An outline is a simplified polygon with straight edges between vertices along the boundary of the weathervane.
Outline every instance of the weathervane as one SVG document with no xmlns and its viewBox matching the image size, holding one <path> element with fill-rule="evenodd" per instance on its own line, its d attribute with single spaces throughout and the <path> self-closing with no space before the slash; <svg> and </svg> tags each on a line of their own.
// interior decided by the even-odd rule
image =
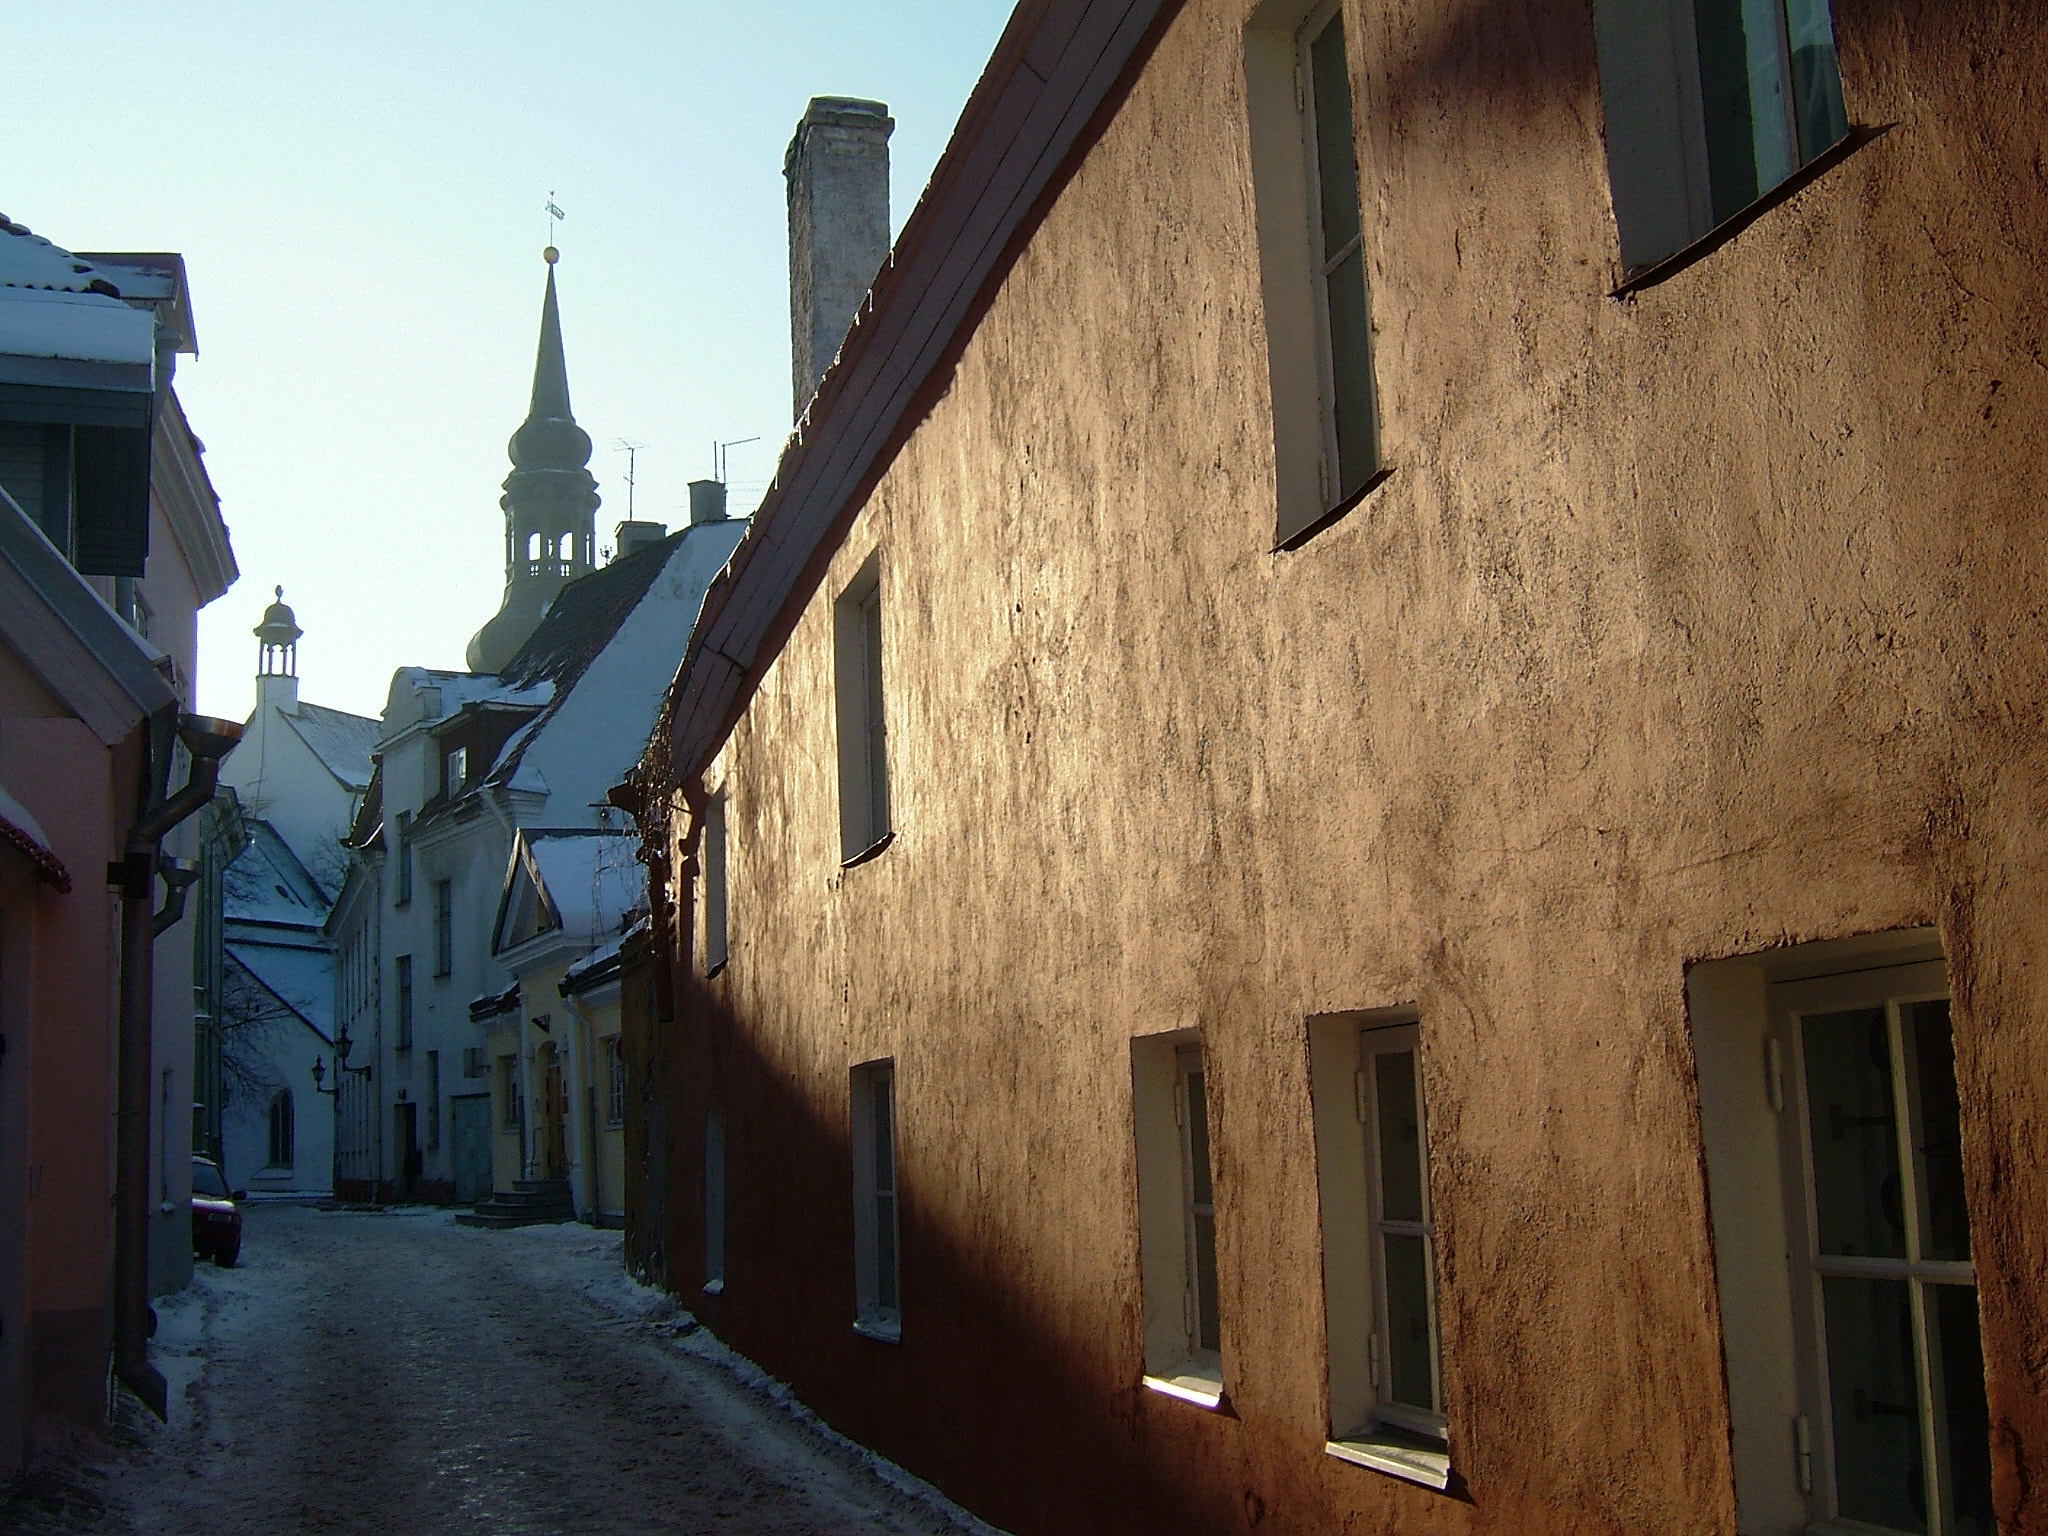
<svg viewBox="0 0 2048 1536">
<path fill-rule="evenodd" d="M 555 193 L 551 189 L 544 207 L 549 219 L 548 243 L 544 251 L 544 260 L 551 265 L 557 261 L 558 253 L 555 243 L 555 226 L 558 221 L 565 220 L 566 216 L 554 200 Z"/>
</svg>

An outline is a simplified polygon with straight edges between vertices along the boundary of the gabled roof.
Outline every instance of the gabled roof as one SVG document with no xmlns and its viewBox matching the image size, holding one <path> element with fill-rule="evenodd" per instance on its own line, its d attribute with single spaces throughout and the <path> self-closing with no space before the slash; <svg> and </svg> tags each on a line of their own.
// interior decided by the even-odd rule
<svg viewBox="0 0 2048 1536">
<path fill-rule="evenodd" d="M 381 724 L 378 720 L 304 702 L 297 704 L 296 714 L 283 714 L 283 718 L 335 779 L 352 790 L 360 791 L 368 787 L 372 771 L 371 758 L 381 735 Z"/>
<path fill-rule="evenodd" d="M 795 613 L 814 590 L 859 507 L 941 391 L 995 290 L 1035 229 L 1100 121 L 1105 121 L 1182 0 L 1041 0 L 1017 7 L 920 200 L 779 462 L 774 484 L 725 573 L 710 589 L 658 732 L 667 732 L 674 773 L 693 778 L 713 756 L 788 634 Z"/>
<path fill-rule="evenodd" d="M 226 922 L 320 928 L 332 903 L 332 894 L 324 890 L 267 820 L 244 817 L 250 840 L 223 873 L 223 914 Z"/>
<path fill-rule="evenodd" d="M 325 1041 L 331 1044 L 333 1007 L 333 952 L 323 943 L 297 941 L 281 942 L 230 936 L 223 942 L 226 955 L 248 973 L 254 981 Z"/>
<path fill-rule="evenodd" d="M 552 698 L 536 720 L 510 740 L 483 782 L 512 786 L 527 746 L 559 710 L 578 680 L 604 650 L 653 585 L 690 530 L 686 528 L 631 552 L 563 586 L 535 631 L 500 675 L 509 686 L 529 687 L 544 682 L 553 684 Z"/>
<path fill-rule="evenodd" d="M 564 941 L 586 948 L 621 930 L 626 915 L 645 900 L 645 874 L 637 860 L 638 836 L 621 830 L 521 828 L 515 838 L 493 931 L 492 954 L 501 955 L 548 934 L 559 934 Z"/>
</svg>

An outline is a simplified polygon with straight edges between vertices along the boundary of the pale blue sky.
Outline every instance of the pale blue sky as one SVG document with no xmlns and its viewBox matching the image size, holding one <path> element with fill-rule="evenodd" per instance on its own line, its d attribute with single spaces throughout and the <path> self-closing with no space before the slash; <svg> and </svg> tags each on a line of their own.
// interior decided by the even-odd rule
<svg viewBox="0 0 2048 1536">
<path fill-rule="evenodd" d="M 790 418 L 782 152 L 809 96 L 834 93 L 887 100 L 894 116 L 892 204 L 901 227 L 1011 10 L 1010 0 L 787 0 L 545 4 L 525 0 L 151 5 L 76 0 L 36 25 L 8 26 L 7 132 L 0 150 L 0 212 L 73 249 L 181 250 L 187 257 L 202 355 L 182 361 L 177 381 L 233 533 L 243 579 L 202 617 L 201 708 L 239 719 L 253 705 L 254 625 L 279 582 L 302 622 L 302 695 L 314 701 L 374 715 L 396 665 L 459 666 L 466 639 L 496 609 L 503 583 L 500 484 L 530 387 L 550 189 L 568 216 L 558 233 L 563 319 L 575 412 L 596 443 L 600 544 L 626 512 L 624 436 L 640 442 L 637 515 L 679 524 L 688 480 L 709 474 L 713 439 L 762 438 L 730 452 L 735 501 L 749 508 L 767 481 Z"/>
</svg>

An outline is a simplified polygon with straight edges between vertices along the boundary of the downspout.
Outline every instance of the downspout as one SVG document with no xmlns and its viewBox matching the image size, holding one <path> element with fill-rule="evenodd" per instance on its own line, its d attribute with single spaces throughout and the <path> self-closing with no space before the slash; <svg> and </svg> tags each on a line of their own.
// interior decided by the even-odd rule
<svg viewBox="0 0 2048 1536">
<path fill-rule="evenodd" d="M 581 1025 L 581 1049 L 577 1052 L 584 1122 L 583 1153 L 587 1161 L 591 1226 L 603 1225 L 602 1189 L 602 1152 L 594 1096 L 597 1090 L 593 1063 L 595 1034 L 595 1022 L 577 999 L 562 991 L 563 1002 Z"/>
<path fill-rule="evenodd" d="M 221 760 L 241 738 L 241 724 L 190 714 L 177 715 L 175 730 L 193 759 L 187 784 L 175 794 L 161 799 L 170 759 L 170 720 L 168 711 L 151 722 L 144 798 L 155 802 L 129 830 L 124 859 L 108 871 L 122 896 L 120 980 L 117 1055 L 114 1307 L 114 1363 L 116 1376 L 160 1419 L 167 1415 L 167 1384 L 148 1360 L 147 1339 L 151 1330 L 148 1288 L 149 1180 L 151 1149 L 153 946 L 160 919 L 182 907 L 182 890 L 174 884 L 164 914 L 152 911 L 162 838 L 213 799 Z"/>
</svg>

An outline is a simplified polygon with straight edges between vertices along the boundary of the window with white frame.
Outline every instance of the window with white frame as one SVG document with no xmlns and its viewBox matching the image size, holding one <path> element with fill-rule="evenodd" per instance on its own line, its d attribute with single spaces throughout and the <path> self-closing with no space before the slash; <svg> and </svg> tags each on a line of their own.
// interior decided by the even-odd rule
<svg viewBox="0 0 2048 1536">
<path fill-rule="evenodd" d="M 1993 1536 L 1989 1431 L 1947 983 L 1939 958 L 1873 955 L 1863 940 L 1854 948 L 1824 944 L 1696 967 L 1688 979 L 1728 1373 L 1739 1526 L 1762 1536 L 1808 1531 L 1885 1533 L 1889 1536 Z"/>
<path fill-rule="evenodd" d="M 728 957 L 728 900 L 726 799 L 723 793 L 712 797 L 706 805 L 703 844 L 703 865 L 704 963 L 706 974 L 714 974 L 725 965 Z"/>
<path fill-rule="evenodd" d="M 1681 250 L 1754 203 L 1848 136 L 1829 0 L 1597 0 L 1594 9 L 1610 177 L 1624 269 L 1632 276 Z"/>
<path fill-rule="evenodd" d="M 443 794 L 452 799 L 462 792 L 468 777 L 468 747 L 458 746 L 447 751 L 443 759 L 444 769 L 442 787 Z"/>
<path fill-rule="evenodd" d="M 1326 518 L 1356 501 L 1383 468 L 1353 107 L 1354 94 L 1343 8 L 1336 0 L 1268 0 L 1256 10 L 1245 32 L 1247 95 L 1274 425 L 1277 486 L 1276 540 L 1284 546 L 1318 528 Z"/>
<path fill-rule="evenodd" d="M 1145 1296 L 1144 1379 L 1148 1387 L 1210 1408 L 1220 1405 L 1224 1388 L 1208 1077 L 1200 1042 L 1184 1032 L 1132 1042 L 1134 1125 L 1137 1143 L 1141 1273 Z"/>
<path fill-rule="evenodd" d="M 1310 1057 L 1323 1231 L 1330 1427 L 1326 1450 L 1335 1456 L 1440 1489 L 1449 1476 L 1436 1296 L 1435 1227 L 1430 1184 L 1418 1026 L 1411 1013 L 1334 1015 L 1309 1021 Z"/>
<path fill-rule="evenodd" d="M 882 848 L 892 831 L 883 683 L 883 636 L 880 559 L 872 555 L 835 605 L 835 679 L 843 862 L 853 862 Z"/>
<path fill-rule="evenodd" d="M 724 1111 L 714 1108 L 707 1111 L 705 1131 L 704 1184 L 704 1231 L 703 1236 L 705 1279 L 703 1289 L 712 1294 L 723 1293 L 726 1275 L 725 1229 L 726 1225 L 726 1131 Z"/>
<path fill-rule="evenodd" d="M 852 1145 L 854 1169 L 857 1329 L 870 1336 L 892 1341 L 900 1338 L 901 1318 L 896 1118 L 893 1088 L 893 1061 L 881 1060 L 858 1065 L 851 1071 Z"/>
</svg>

